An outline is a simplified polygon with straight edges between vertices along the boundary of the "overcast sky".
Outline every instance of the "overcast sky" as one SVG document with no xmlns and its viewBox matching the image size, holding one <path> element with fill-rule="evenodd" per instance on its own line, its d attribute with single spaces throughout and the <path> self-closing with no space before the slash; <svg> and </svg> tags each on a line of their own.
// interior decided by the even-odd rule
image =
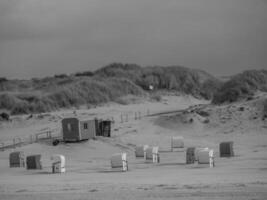
<svg viewBox="0 0 267 200">
<path fill-rule="evenodd" d="M 59 73 L 70 73 L 87 70 L 94 70 L 112 62 L 135 63 L 143 66 L 160 65 L 177 65 L 205 70 L 215 75 L 227 75 L 236 73 L 246 69 L 256 69 L 267 68 L 267 0 L 0 0 L 0 76 L 5 76 L 9 78 L 21 78 L 42 77 Z"/>
</svg>

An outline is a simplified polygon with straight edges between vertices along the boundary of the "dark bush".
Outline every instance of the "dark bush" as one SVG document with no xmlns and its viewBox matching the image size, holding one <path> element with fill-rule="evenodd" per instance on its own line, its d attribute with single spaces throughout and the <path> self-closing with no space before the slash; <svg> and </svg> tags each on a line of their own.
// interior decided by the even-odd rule
<svg viewBox="0 0 267 200">
<path fill-rule="evenodd" d="M 10 116 L 9 115 L 8 113 L 4 112 L 3 111 L 0 115 L 0 117 L 2 120 L 9 121 Z"/>
<path fill-rule="evenodd" d="M 87 71 L 83 72 L 79 72 L 74 75 L 79 77 L 80 76 L 89 76 L 90 77 L 94 75 L 94 73 L 90 71 Z"/>
<path fill-rule="evenodd" d="M 69 76 L 65 74 L 57 74 L 53 76 L 56 78 L 67 78 Z"/>
<path fill-rule="evenodd" d="M 203 110 L 198 110 L 200 111 L 196 111 L 196 113 L 204 117 L 208 117 L 210 114 L 207 112 Z"/>
<path fill-rule="evenodd" d="M 7 82 L 8 80 L 8 79 L 4 77 L 0 77 L 0 83 Z"/>
<path fill-rule="evenodd" d="M 60 142 L 58 139 L 54 139 L 56 140 L 53 140 L 52 144 L 54 145 L 52 146 L 57 146 Z"/>
</svg>

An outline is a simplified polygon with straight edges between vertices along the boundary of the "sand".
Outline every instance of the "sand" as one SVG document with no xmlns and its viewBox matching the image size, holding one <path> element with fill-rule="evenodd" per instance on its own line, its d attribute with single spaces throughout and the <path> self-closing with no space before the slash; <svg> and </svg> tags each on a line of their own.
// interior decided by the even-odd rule
<svg viewBox="0 0 267 200">
<path fill-rule="evenodd" d="M 238 113 L 238 108 L 242 105 L 254 110 L 253 104 L 258 100 L 243 103 L 222 106 L 209 106 L 205 107 L 210 112 L 209 123 L 203 123 L 203 117 L 193 113 L 182 114 L 173 112 L 198 104 L 207 104 L 208 102 L 195 99 L 188 96 L 165 96 L 161 102 L 144 101 L 140 103 L 129 105 L 108 104 L 88 110 L 82 109 L 76 111 L 76 116 L 88 118 L 98 117 L 105 118 L 113 118 L 115 121 L 111 138 L 100 138 L 79 143 L 70 143 L 53 146 L 50 141 L 44 141 L 0 152 L 0 199 L 32 200 L 37 199 L 166 199 L 267 199 L 267 133 L 266 122 L 259 119 L 250 119 L 251 110 Z M 45 115 L 41 120 L 36 117 L 26 120 L 27 116 L 15 120 L 11 123 L 1 124 L 0 133 L 0 141 L 10 140 L 14 137 L 26 137 L 37 132 L 52 127 L 60 134 L 60 121 L 62 117 L 73 116 L 73 110 L 62 110 Z M 184 136 L 185 147 L 195 146 L 213 148 L 216 156 L 215 160 L 216 164 L 215 168 L 210 168 L 206 165 L 185 165 L 185 148 L 171 152 L 171 137 L 177 135 Z M 8 159 L 10 152 L 22 149 L 26 155 L 42 153 L 43 170 L 27 170 L 23 168 L 9 168 Z M 134 146 L 145 144 L 160 146 L 160 164 L 146 163 L 142 158 L 135 159 Z M 110 168 L 110 158 L 113 153 L 126 152 L 129 160 L 129 172 L 122 172 Z M 50 157 L 54 154 L 62 154 L 66 156 L 66 174 L 52 174 Z M 237 156 L 230 158 L 219 158 L 219 143 L 223 141 L 234 141 L 234 151 Z M 135 112 L 141 112 L 141 119 L 135 119 Z M 168 112 L 160 115 L 146 116 L 148 114 Z M 128 122 L 124 121 L 128 113 Z M 187 122 L 192 118 L 194 122 Z M 122 123 L 121 116 L 125 117 Z M 230 119 L 225 119 L 227 115 Z"/>
</svg>

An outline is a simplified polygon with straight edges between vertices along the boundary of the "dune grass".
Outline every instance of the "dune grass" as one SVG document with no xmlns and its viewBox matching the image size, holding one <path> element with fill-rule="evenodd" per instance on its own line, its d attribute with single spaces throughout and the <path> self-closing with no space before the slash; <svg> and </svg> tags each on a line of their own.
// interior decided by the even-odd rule
<svg viewBox="0 0 267 200">
<path fill-rule="evenodd" d="M 199 98 L 212 99 L 213 104 L 218 104 L 237 101 L 240 99 L 250 97 L 256 90 L 267 91 L 267 70 L 250 70 L 231 77 L 231 79 L 223 83 L 204 71 L 177 66 L 161 67 L 162 66 L 145 67 L 141 67 L 135 64 L 128 64 L 114 63 L 99 69 L 94 72 L 88 71 L 77 73 L 73 75 L 59 74 L 52 77 L 48 77 L 40 79 L 34 78 L 31 80 L 9 80 L 2 78 L 0 84 L 0 109 L 4 109 L 8 110 L 13 114 L 19 114 L 47 112 L 61 108 L 78 107 L 85 104 L 90 105 L 95 105 L 110 101 L 121 101 L 123 104 L 125 100 L 121 97 L 129 95 L 143 95 L 149 90 L 149 86 L 152 85 L 154 89 L 154 93 L 161 90 L 175 91 L 184 94 L 189 94 Z M 160 95 L 149 95 L 156 100 L 160 100 Z"/>
<path fill-rule="evenodd" d="M 211 75 L 205 72 L 200 70 L 187 68 L 179 66 L 170 66 L 164 67 L 160 66 L 148 67 L 141 67 L 137 65 L 133 64 L 129 64 L 113 63 L 96 71 L 94 76 L 107 77 L 122 77 L 126 78 L 130 80 L 145 90 L 149 90 L 149 86 L 152 85 L 157 90 L 163 90 L 161 89 L 170 90 L 175 90 L 186 94 L 190 94 L 194 96 L 207 98 L 208 99 L 212 98 L 214 91 L 220 86 L 221 82 L 217 79 Z"/>
<path fill-rule="evenodd" d="M 119 97 L 130 94 L 135 95 L 143 95 L 143 90 L 130 81 L 126 79 L 116 79 L 110 78 L 108 79 L 84 79 L 74 82 L 60 86 L 57 86 L 54 90 L 50 90 L 42 93 L 40 91 L 22 92 L 13 92 L 4 93 L 0 94 L 0 109 L 7 109 L 11 111 L 11 114 L 18 114 L 37 113 L 46 112 L 62 108 L 78 107 L 79 105 L 88 104 L 97 104 L 115 100 Z"/>
<path fill-rule="evenodd" d="M 248 70 L 250 71 L 245 71 L 242 73 L 232 77 L 229 81 L 225 82 L 220 88 L 214 95 L 214 97 L 212 101 L 214 104 L 219 104 L 227 102 L 234 102 L 248 97 L 253 95 L 257 90 L 262 91 L 267 91 L 267 71 L 265 70 Z"/>
</svg>

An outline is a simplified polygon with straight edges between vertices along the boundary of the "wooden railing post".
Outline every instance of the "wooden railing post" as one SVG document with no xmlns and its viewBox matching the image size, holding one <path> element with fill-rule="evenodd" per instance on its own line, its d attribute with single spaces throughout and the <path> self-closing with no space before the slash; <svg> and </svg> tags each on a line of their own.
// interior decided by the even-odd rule
<svg viewBox="0 0 267 200">
<path fill-rule="evenodd" d="M 4 147 L 4 142 L 2 142 L 1 145 L 2 145 L 1 150 L 4 151 L 5 150 Z"/>
<path fill-rule="evenodd" d="M 18 143 L 17 143 L 20 148 L 22 145 L 22 140 L 19 136 L 18 141 Z"/>
<path fill-rule="evenodd" d="M 13 138 L 13 148 L 16 148 L 16 140 L 17 139 Z"/>
<path fill-rule="evenodd" d="M 29 141 L 31 145 L 33 142 L 33 137 L 34 136 L 30 135 L 30 140 Z"/>
</svg>

